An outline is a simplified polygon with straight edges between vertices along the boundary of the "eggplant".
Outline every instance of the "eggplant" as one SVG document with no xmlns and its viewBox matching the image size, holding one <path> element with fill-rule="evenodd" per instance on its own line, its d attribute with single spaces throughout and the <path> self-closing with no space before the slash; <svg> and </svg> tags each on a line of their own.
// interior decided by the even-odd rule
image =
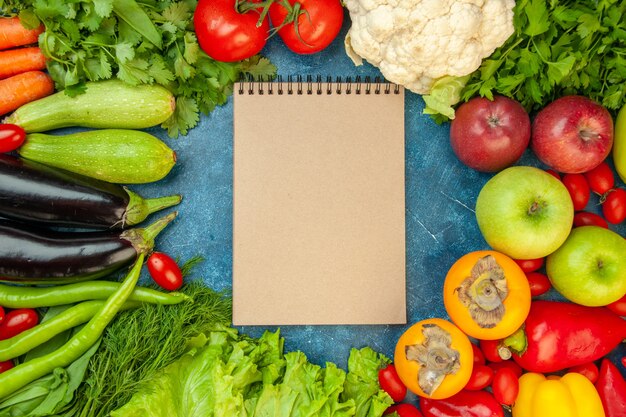
<svg viewBox="0 0 626 417">
<path fill-rule="evenodd" d="M 0 158 L 0 216 L 7 218 L 51 226 L 118 230 L 135 225 L 143 221 L 148 215 L 181 202 L 181 195 L 176 195 L 150 199 L 145 199 L 125 187 L 62 170 L 1 153 Z"/>
<path fill-rule="evenodd" d="M 132 263 L 140 253 L 149 253 L 154 248 L 154 239 L 176 216 L 178 212 L 173 212 L 144 228 L 136 228 L 119 231 L 99 231 L 79 232 L 57 231 L 30 227 L 11 220 L 0 219 L 0 281 L 24 284 L 56 284 L 69 283 L 98 278 L 108 275 L 123 267 Z"/>
</svg>

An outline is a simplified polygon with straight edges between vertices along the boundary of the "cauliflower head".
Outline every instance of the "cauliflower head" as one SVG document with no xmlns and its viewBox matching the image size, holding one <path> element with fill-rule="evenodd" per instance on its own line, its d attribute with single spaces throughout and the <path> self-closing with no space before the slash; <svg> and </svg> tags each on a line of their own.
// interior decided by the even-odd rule
<svg viewBox="0 0 626 417">
<path fill-rule="evenodd" d="M 352 25 L 346 37 L 346 52 L 358 66 L 364 59 L 378 67 L 386 79 L 419 94 L 428 94 L 436 80 L 446 77 L 460 77 L 470 74 L 479 68 L 483 58 L 489 56 L 513 34 L 513 10 L 516 0 L 344 0 L 352 21 Z"/>
</svg>

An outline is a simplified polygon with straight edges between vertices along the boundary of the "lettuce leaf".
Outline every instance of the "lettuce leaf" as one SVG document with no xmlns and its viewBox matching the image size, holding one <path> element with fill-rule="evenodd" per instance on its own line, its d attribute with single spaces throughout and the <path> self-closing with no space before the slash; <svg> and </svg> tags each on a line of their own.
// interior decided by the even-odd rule
<svg viewBox="0 0 626 417">
<path fill-rule="evenodd" d="M 258 340 L 238 335 L 234 329 L 225 329 L 194 339 L 193 348 L 179 360 L 164 369 L 152 378 L 143 382 L 139 390 L 126 405 L 112 413 L 111 417 L 185 417 L 189 416 L 292 417 L 349 417 L 356 416 L 379 417 L 392 402 L 391 398 L 379 388 L 377 377 L 378 369 L 390 360 L 368 348 L 351 350 L 348 374 L 332 363 L 326 363 L 325 369 L 309 362 L 304 353 L 296 352 L 283 353 L 284 341 L 278 332 L 265 332 Z"/>
</svg>

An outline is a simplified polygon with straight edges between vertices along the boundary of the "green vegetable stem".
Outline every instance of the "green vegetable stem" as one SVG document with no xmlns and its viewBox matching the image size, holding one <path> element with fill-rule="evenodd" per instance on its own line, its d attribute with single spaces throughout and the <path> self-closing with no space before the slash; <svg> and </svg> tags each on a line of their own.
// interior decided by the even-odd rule
<svg viewBox="0 0 626 417">
<path fill-rule="evenodd" d="M 0 340 L 0 361 L 5 361 L 16 358 L 28 352 L 32 349 L 48 341 L 57 335 L 63 332 L 88 321 L 104 306 L 105 301 L 87 301 L 71 307 L 50 319 L 9 339 Z M 139 307 L 141 303 L 133 301 L 127 301 L 121 308 L 121 310 L 133 309 Z"/>
<path fill-rule="evenodd" d="M 52 372 L 56 367 L 66 367 L 81 356 L 98 341 L 107 325 L 113 320 L 131 294 L 139 278 L 145 255 L 140 253 L 133 267 L 119 288 L 108 299 L 92 319 L 62 347 L 51 353 L 28 361 L 0 374 L 0 398 L 4 398 L 29 383 Z"/>
<path fill-rule="evenodd" d="M 117 282 L 97 280 L 99 281 L 87 281 L 59 286 L 47 287 L 25 287 L 0 284 L 0 306 L 13 309 L 22 308 L 35 308 L 57 306 L 89 300 L 105 300 L 117 291 L 121 284 Z M 129 301 L 153 304 L 168 305 L 176 304 L 192 298 L 184 294 L 177 292 L 166 293 L 143 287 L 136 287 L 129 297 Z"/>
</svg>

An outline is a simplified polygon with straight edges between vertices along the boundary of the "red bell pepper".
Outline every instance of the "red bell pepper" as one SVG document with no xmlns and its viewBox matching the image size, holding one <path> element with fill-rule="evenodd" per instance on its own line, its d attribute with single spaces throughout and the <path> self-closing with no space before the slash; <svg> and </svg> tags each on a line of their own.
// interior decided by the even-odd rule
<svg viewBox="0 0 626 417">
<path fill-rule="evenodd" d="M 503 408 L 489 391 L 472 391 L 463 390 L 449 398 L 437 400 L 420 397 L 420 408 L 425 417 L 504 417 Z"/>
<path fill-rule="evenodd" d="M 605 307 L 587 307 L 571 303 L 539 300 L 532 302 L 529 314 L 522 329 L 503 341 L 513 352 L 513 358 L 524 370 L 540 373 L 548 373 L 558 371 L 597 360 L 609 353 L 626 337 L 626 321 Z"/>
<path fill-rule="evenodd" d="M 606 417 L 626 417 L 626 381 L 616 366 L 606 358 L 602 360 L 598 379 L 595 385 L 603 405 Z"/>
</svg>

